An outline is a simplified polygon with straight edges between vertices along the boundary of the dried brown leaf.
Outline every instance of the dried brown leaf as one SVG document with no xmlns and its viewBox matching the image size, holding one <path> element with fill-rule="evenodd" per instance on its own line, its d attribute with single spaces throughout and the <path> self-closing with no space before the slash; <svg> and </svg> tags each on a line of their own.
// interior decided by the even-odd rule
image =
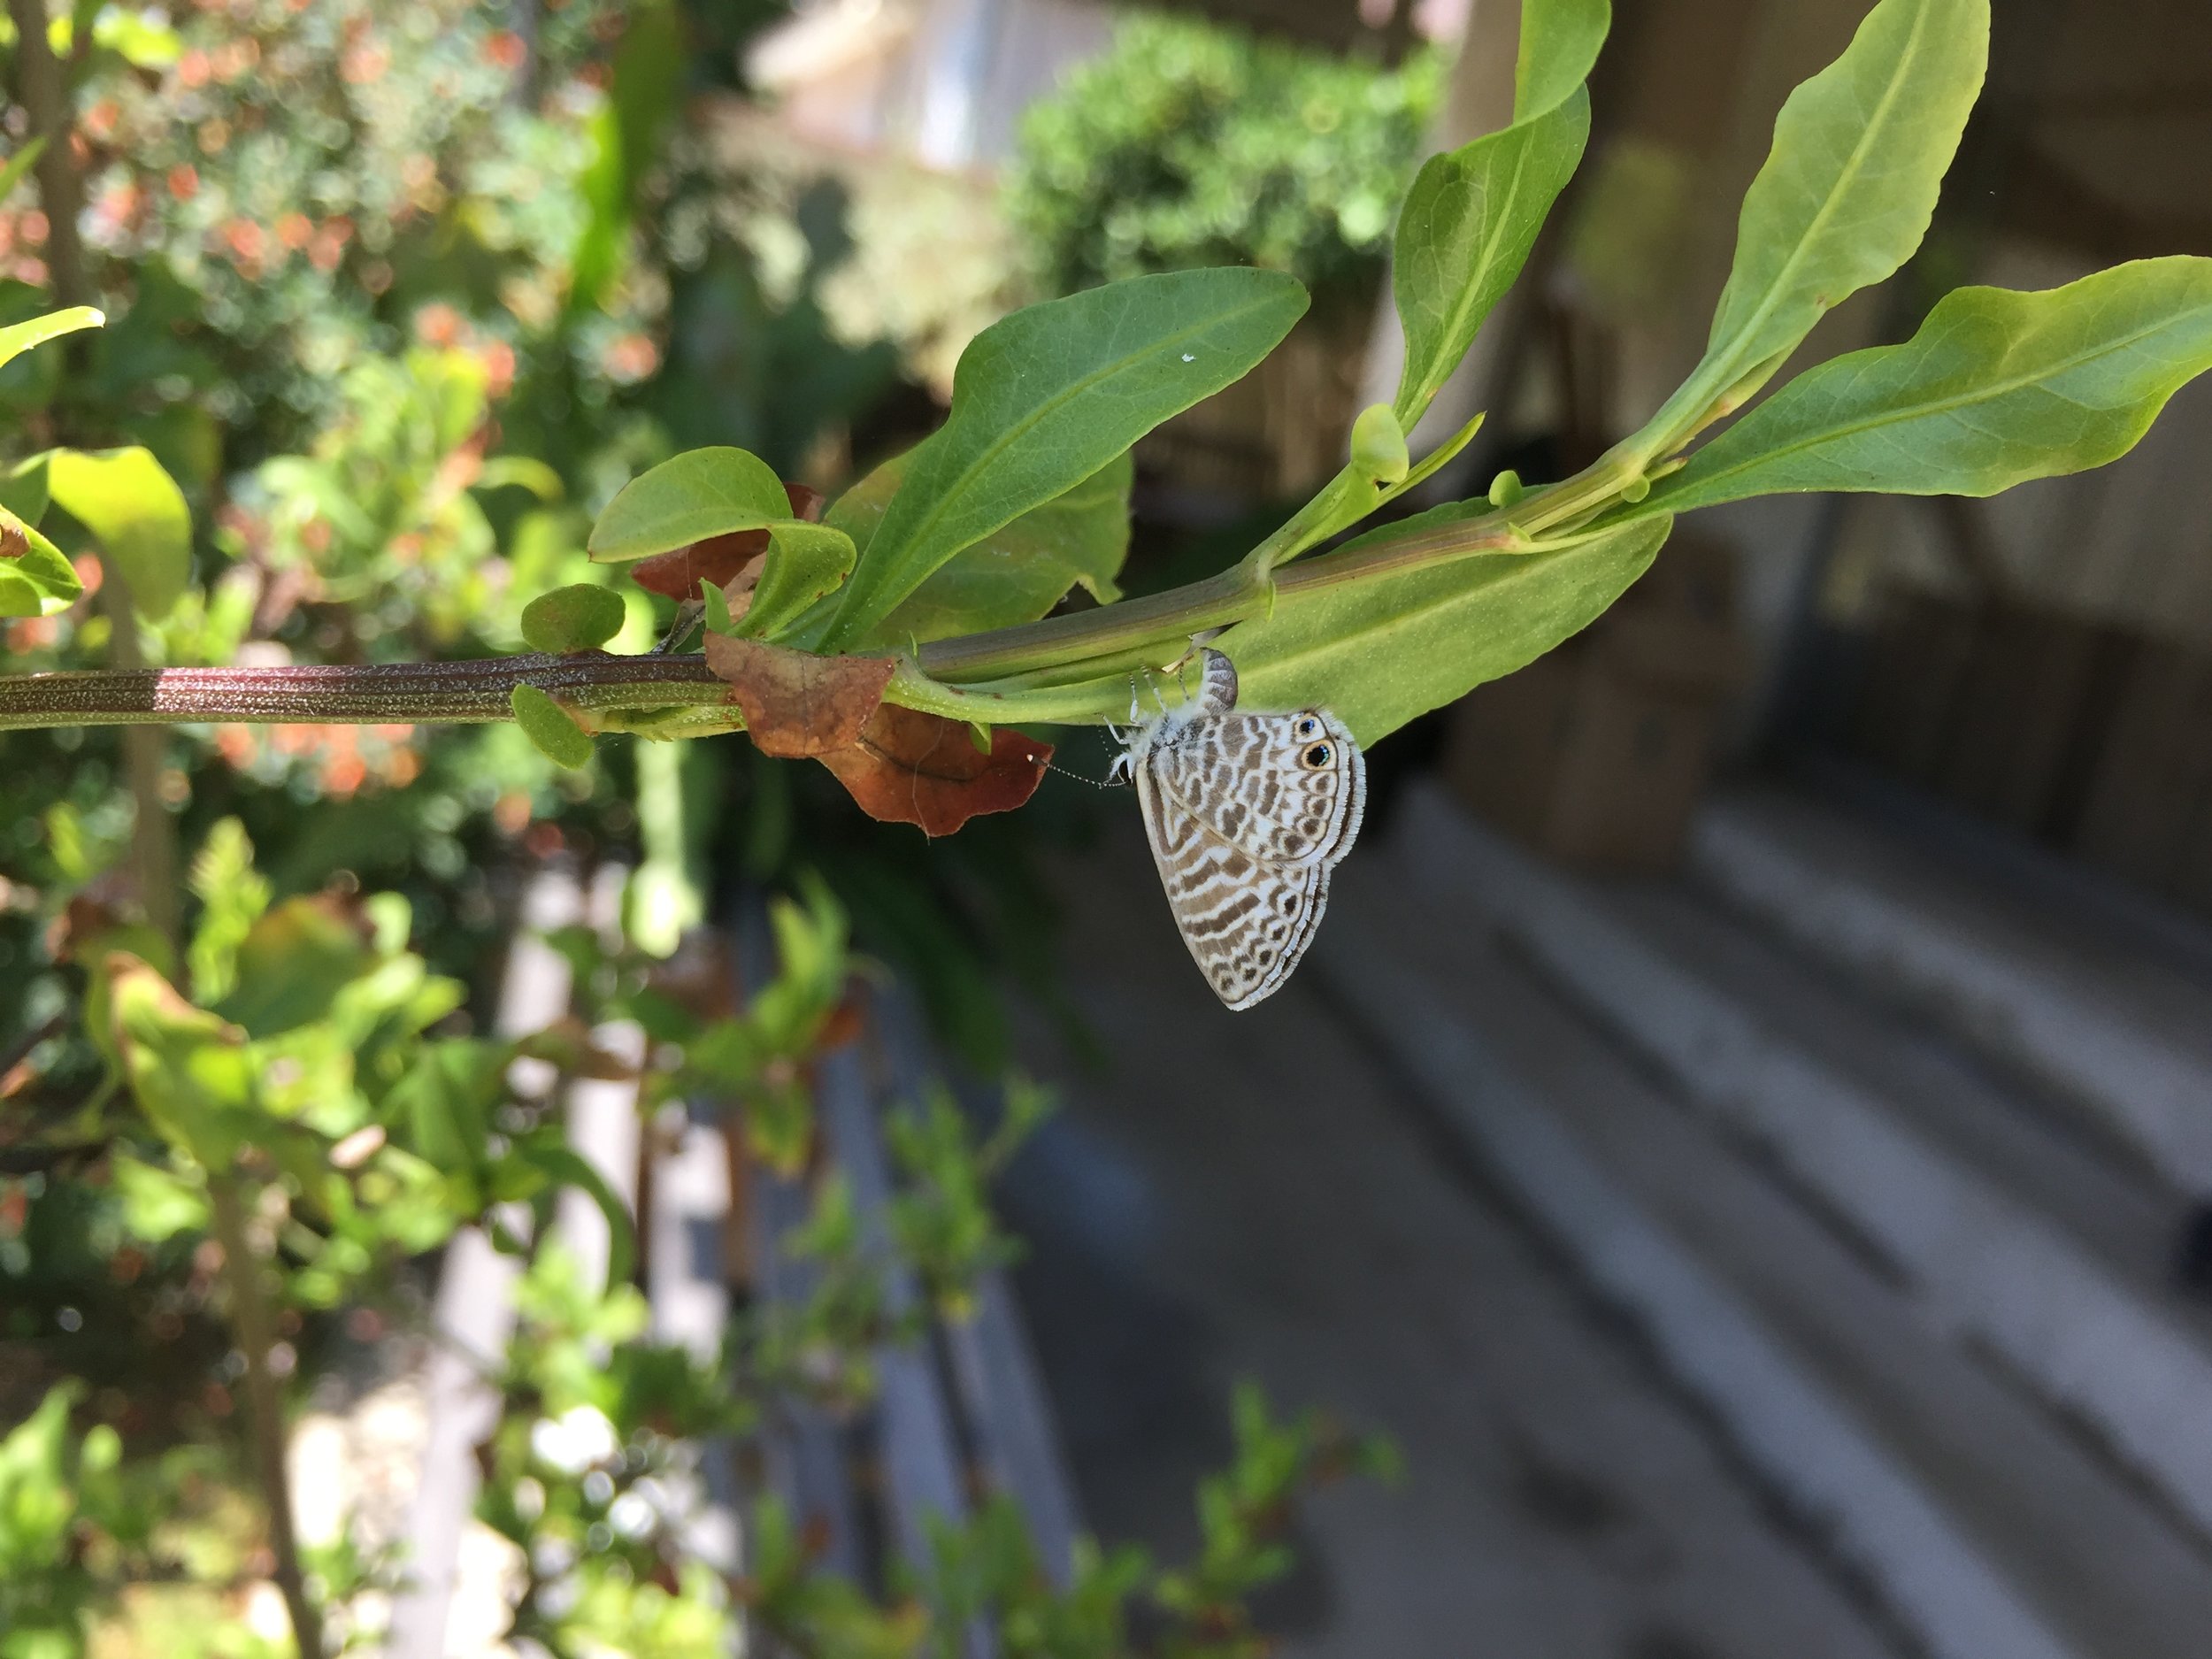
<svg viewBox="0 0 2212 1659">
<path fill-rule="evenodd" d="M 867 813 L 879 820 L 916 824 L 932 837 L 951 833 L 977 814 L 1010 810 L 1025 803 L 1040 785 L 1053 748 L 1009 727 L 994 727 L 988 752 L 978 750 L 968 723 L 886 703 L 876 710 L 854 743 L 818 756 Z"/>
<path fill-rule="evenodd" d="M 819 757 L 856 745 L 878 710 L 895 665 L 890 657 L 847 656 L 820 657 L 759 641 L 709 634 L 704 645 L 709 669 L 733 686 L 731 696 L 744 715 L 747 727 L 762 753 L 785 758 Z"/>
<path fill-rule="evenodd" d="M 755 579 L 771 543 L 768 530 L 733 531 L 638 561 L 630 566 L 630 574 L 645 590 L 682 602 L 698 597 L 702 580 L 724 588 L 748 575 Z M 750 590 L 749 580 L 740 592 Z"/>
<path fill-rule="evenodd" d="M 772 540 L 766 529 L 733 531 L 638 561 L 630 566 L 631 577 L 648 591 L 683 602 L 699 597 L 702 580 L 724 588 L 733 616 L 741 615 Z M 794 517 L 808 522 L 818 522 L 826 502 L 825 495 L 807 485 L 787 482 L 784 488 Z"/>
</svg>

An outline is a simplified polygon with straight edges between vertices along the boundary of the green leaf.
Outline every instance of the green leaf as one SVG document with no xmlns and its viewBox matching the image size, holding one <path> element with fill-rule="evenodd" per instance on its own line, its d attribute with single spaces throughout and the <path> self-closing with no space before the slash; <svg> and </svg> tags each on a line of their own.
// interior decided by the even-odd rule
<svg viewBox="0 0 2212 1659">
<path fill-rule="evenodd" d="M 598 649 L 621 631 L 627 613 L 621 595 L 604 587 L 585 583 L 567 586 L 541 595 L 524 607 L 519 623 L 524 641 L 534 650 L 555 654 Z"/>
<path fill-rule="evenodd" d="M 1026 308 L 987 328 L 966 348 L 957 366 L 951 414 L 945 426 L 916 451 L 908 474 L 844 591 L 826 640 L 833 649 L 869 635 L 933 572 L 963 549 L 1092 477 L 1161 422 L 1239 379 L 1280 342 L 1307 307 L 1304 288 L 1283 273 L 1251 268 L 1213 268 L 1141 276 Z"/>
<path fill-rule="evenodd" d="M 1610 0 L 1522 0 L 1519 41 L 1516 70 L 1514 118 L 1516 124 L 1531 122 L 1567 101 L 1586 81 L 1609 29 Z"/>
<path fill-rule="evenodd" d="M 627 1205 L 596 1167 L 564 1142 L 557 1133 L 528 1136 L 517 1143 L 509 1156 L 532 1169 L 555 1186 L 572 1186 L 582 1189 L 595 1202 L 607 1221 L 610 1239 L 607 1281 L 610 1285 L 627 1284 L 632 1275 L 635 1256 L 635 1224 Z"/>
<path fill-rule="evenodd" d="M 210 1223 L 210 1210 L 204 1189 L 195 1183 L 119 1149 L 111 1155 L 109 1167 L 113 1188 L 120 1203 L 125 1226 L 134 1237 L 148 1242 L 161 1242 L 182 1232 L 205 1230 Z"/>
<path fill-rule="evenodd" d="M 1828 310 L 1858 288 L 1886 280 L 1918 248 L 1985 73 L 1989 22 L 1987 0 L 1880 0 L 1838 60 L 1793 91 L 1778 117 L 1772 150 L 1744 199 L 1734 259 L 1701 364 L 1632 445 L 1644 460 L 1673 448 L 1723 394 L 1792 350 Z"/>
<path fill-rule="evenodd" d="M 717 534 L 794 521 L 785 486 L 767 465 L 742 449 L 723 446 L 687 450 L 639 475 L 622 488 L 598 517 L 587 544 L 589 556 L 597 562 L 626 562 L 679 549 Z"/>
<path fill-rule="evenodd" d="M 147 1118 L 165 1138 L 207 1168 L 226 1168 L 254 1110 L 256 1069 L 239 1028 L 186 1001 L 157 970 L 134 956 L 112 956 L 105 1002 L 110 1036 L 125 1076 Z"/>
<path fill-rule="evenodd" d="M 517 723 L 539 751 L 561 767 L 574 769 L 588 764 L 595 750 L 592 739 L 556 700 L 538 687 L 526 684 L 517 684 L 511 695 L 511 707 Z"/>
<path fill-rule="evenodd" d="M 1486 135 L 1455 151 L 1433 156 L 1422 166 L 1405 201 L 1394 242 L 1393 290 L 1406 340 L 1406 358 L 1394 409 L 1407 428 L 1414 424 L 1463 357 L 1480 326 L 1521 272 L 1550 208 L 1578 165 L 1588 134 L 1588 96 L 1578 90 L 1536 118 Z"/>
<path fill-rule="evenodd" d="M 136 446 L 97 452 L 57 449 L 48 457 L 49 486 L 52 500 L 90 531 L 127 585 L 136 611 L 156 620 L 165 615 L 183 592 L 189 574 L 191 534 L 189 510 L 180 489 L 149 449 Z"/>
<path fill-rule="evenodd" d="M 27 526 L 37 526 L 49 505 L 48 457 L 42 452 L 16 464 L 0 473 L 0 508 L 11 511 Z"/>
<path fill-rule="evenodd" d="M 1593 621 L 1643 572 L 1666 537 L 1671 520 L 1661 518 L 1639 522 L 1579 545 L 1550 553 L 1481 556 L 1369 580 L 1280 592 L 1272 615 L 1233 627 L 1218 642 L 1239 669 L 1240 703 L 1257 710 L 1325 706 L 1346 722 L 1358 742 L 1371 744 L 1416 717 L 1521 667 Z M 1389 534 L 1476 515 L 1484 503 L 1452 503 L 1390 528 Z"/>
<path fill-rule="evenodd" d="M 273 896 L 269 882 L 255 869 L 253 847 L 239 818 L 225 818 L 211 829 L 190 868 L 189 888 L 204 905 L 188 951 L 192 992 L 204 1004 L 217 1004 L 228 996 L 236 985 L 238 954 L 251 928 L 266 910 Z"/>
<path fill-rule="evenodd" d="M 44 534 L 5 507 L 0 507 L 0 617 L 32 617 L 57 612 L 73 603 L 83 589 L 73 565 Z M 20 536 L 20 550 L 12 551 Z"/>
<path fill-rule="evenodd" d="M 2175 257 L 2130 263 L 2041 293 L 1967 287 L 1945 296 L 1909 342 L 1845 355 L 1802 374 L 1693 456 L 1687 467 L 1655 488 L 1648 505 L 1672 511 L 1773 492 L 1840 489 L 1987 496 L 2024 480 L 2101 466 L 2133 447 L 2176 388 L 2212 365 L 2212 258 Z"/>
<path fill-rule="evenodd" d="M 514 1056 L 511 1045 L 457 1037 L 425 1044 L 407 1072 L 389 1089 L 382 1106 L 389 1123 L 406 1136 L 407 1149 L 448 1175 L 474 1171 L 485 1160 L 493 1112 L 505 1094 L 505 1075 Z"/>
<path fill-rule="evenodd" d="M 278 1034 L 324 1017 L 341 991 L 373 966 L 373 951 L 354 918 L 336 902 L 316 897 L 296 897 L 274 907 L 253 920 L 234 949 L 234 986 L 215 1006 L 217 1011 L 257 1039 Z"/>
<path fill-rule="evenodd" d="M 837 590 L 854 566 L 856 555 L 853 541 L 842 529 L 792 519 L 770 526 L 771 547 L 764 559 L 747 611 L 736 622 L 734 632 L 744 638 L 780 639 L 790 625 L 815 604 Z"/>
<path fill-rule="evenodd" d="M 103 312 L 91 307 L 77 306 L 50 313 L 0 329 L 0 366 L 29 349 L 50 340 L 78 331 L 104 326 L 105 319 Z M 23 160 L 21 154 L 9 164 L 11 170 Z"/>
<path fill-rule="evenodd" d="M 1102 605 L 1120 597 L 1115 580 L 1127 553 L 1133 461 L 1125 451 L 1088 479 L 956 554 L 927 579 L 861 642 L 862 648 L 905 645 L 1036 620 L 1079 585 Z M 827 521 L 847 529 L 864 549 L 904 476 L 910 455 L 887 461 L 842 495 L 827 515 Z"/>
<path fill-rule="evenodd" d="M 614 56 L 608 99 L 589 122 L 595 154 L 577 181 L 588 214 L 571 261 L 571 309 L 578 311 L 595 306 L 622 265 L 633 219 L 636 192 L 659 150 L 662 131 L 680 104 L 686 54 L 682 21 L 673 0 L 649 0 L 632 7 Z"/>
</svg>

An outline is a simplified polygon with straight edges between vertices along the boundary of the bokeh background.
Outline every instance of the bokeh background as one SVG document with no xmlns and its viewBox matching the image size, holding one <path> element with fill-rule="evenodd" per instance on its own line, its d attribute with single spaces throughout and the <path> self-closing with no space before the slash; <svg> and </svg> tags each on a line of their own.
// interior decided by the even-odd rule
<svg viewBox="0 0 2212 1659">
<path fill-rule="evenodd" d="M 1037 800 L 941 842 L 863 819 L 819 768 L 762 761 L 743 740 L 602 745 L 591 769 L 557 772 L 512 727 L 191 726 L 163 740 L 160 789 L 186 843 L 237 816 L 280 892 L 397 889 L 413 903 L 417 948 L 490 1010 L 546 872 L 621 905 L 641 941 L 741 927 L 759 894 L 824 880 L 942 1066 L 982 1094 L 1018 1064 L 1062 1100 L 1002 1187 L 1025 1250 L 995 1316 L 1031 1383 L 1034 1455 L 1082 1528 L 1174 1551 L 1197 1537 L 1190 1489 L 1225 1454 L 1239 1379 L 1394 1438 L 1403 1479 L 1330 1487 L 1303 1513 L 1263 1621 L 1284 1655 L 1610 1659 L 2201 1659 L 2212 1614 L 2212 394 L 2197 388 L 2120 464 L 1983 501 L 1790 496 L 1699 513 L 1613 614 L 1549 657 L 1380 744 L 1369 823 L 1300 978 L 1253 1014 L 1219 1010 L 1177 942 L 1126 795 L 1098 791 L 1110 746 L 1071 733 Z M 521 604 L 561 582 L 615 580 L 582 556 L 590 518 L 631 476 L 685 447 L 732 443 L 832 494 L 940 421 L 964 342 L 1014 305 L 1140 272 L 1244 262 L 1295 273 L 1316 303 L 1268 364 L 1139 445 L 1127 594 L 1223 567 L 1336 470 L 1354 412 L 1395 385 L 1386 253 L 1418 160 L 1507 119 L 1517 9 L 1503 0 L 1203 0 L 1150 12 L 1079 0 L 207 0 L 81 7 L 58 48 L 76 77 L 73 204 L 20 181 L 0 204 L 0 322 L 93 302 L 107 328 L 0 372 L 0 414 L 24 454 L 56 442 L 149 445 L 193 503 L 197 583 L 150 644 L 163 663 L 371 663 L 516 649 Z M 1779 101 L 1848 41 L 1862 0 L 1619 0 L 1585 163 L 1531 264 L 1419 437 L 1490 419 L 1426 500 L 1571 472 L 1637 426 L 1695 359 Z M 1901 338 L 1958 282 L 2047 288 L 2123 258 L 2212 248 L 2212 13 L 2188 0 L 1997 0 L 1990 81 L 1920 256 L 1822 323 L 1802 360 Z M 88 1379 L 84 1411 L 146 1444 L 220 1442 L 233 1407 L 205 1260 L 140 1240 L 126 1194 L 48 1180 L 0 1160 L 0 1429 L 22 1422 L 56 1376 Z M 0 737 L 0 1054 L 28 1056 L 67 998 L 42 894 L 112 864 L 131 834 L 115 734 L 65 730 Z M 426 1354 L 442 1263 L 428 1260 L 413 1310 L 363 1310 L 303 1339 L 301 1463 L 391 1536 L 420 1536 L 441 1409 Z M 250 1528 L 213 1471 L 188 1518 L 216 1590 L 138 1586 L 102 1624 L 101 1655 L 222 1652 L 230 1625 L 275 1631 Z M 403 1659 L 498 1651 L 498 1553 L 461 1528 L 449 1598 L 391 1642 Z M 67 615 L 0 624 L 6 672 L 103 662 L 111 620 L 94 596 Z M 626 650 L 654 640 L 668 607 L 624 583 Z M 18 50 L 6 142 L 31 132 Z"/>
</svg>

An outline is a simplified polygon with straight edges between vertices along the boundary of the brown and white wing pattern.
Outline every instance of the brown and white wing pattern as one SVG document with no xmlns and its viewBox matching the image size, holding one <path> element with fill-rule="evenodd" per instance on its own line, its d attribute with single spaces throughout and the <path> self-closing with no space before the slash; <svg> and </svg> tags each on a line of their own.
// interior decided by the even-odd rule
<svg viewBox="0 0 2212 1659">
<path fill-rule="evenodd" d="M 1227 1007 L 1243 1010 L 1267 997 L 1286 980 L 1308 947 L 1325 908 L 1329 872 L 1349 850 L 1364 814 L 1364 760 L 1342 725 L 1323 710 L 1268 715 L 1201 710 L 1170 717 L 1142 733 L 1132 747 L 1133 773 L 1148 838 L 1175 921 L 1202 972 Z"/>
</svg>

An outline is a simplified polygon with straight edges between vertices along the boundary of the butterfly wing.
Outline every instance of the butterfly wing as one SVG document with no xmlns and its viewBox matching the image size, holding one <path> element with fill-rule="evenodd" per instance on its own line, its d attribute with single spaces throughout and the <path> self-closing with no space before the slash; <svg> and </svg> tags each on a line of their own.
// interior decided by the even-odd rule
<svg viewBox="0 0 2212 1659">
<path fill-rule="evenodd" d="M 1365 791 L 1364 758 L 1341 723 L 1323 710 L 1281 714 L 1232 714 L 1164 726 L 1148 745 L 1138 770 L 1152 769 L 1159 790 L 1179 801 L 1214 834 L 1270 864 L 1335 864 L 1349 851 L 1363 816 Z"/>
<path fill-rule="evenodd" d="M 1140 764 L 1136 782 L 1145 827 L 1172 916 L 1198 967 L 1225 1004 L 1234 1010 L 1250 1007 L 1280 987 L 1306 949 L 1325 903 L 1328 867 L 1318 863 L 1268 865 L 1217 835 Z"/>
<path fill-rule="evenodd" d="M 1240 1010 L 1264 999 L 1286 980 L 1313 937 L 1325 907 L 1329 871 L 1348 851 L 1364 810 L 1364 760 L 1341 726 L 1322 712 L 1208 718 L 1160 731 L 1135 754 L 1133 772 L 1145 826 L 1172 914 L 1194 961 L 1226 1006 Z M 1310 749 L 1318 741 L 1331 751 L 1317 762 Z"/>
</svg>

